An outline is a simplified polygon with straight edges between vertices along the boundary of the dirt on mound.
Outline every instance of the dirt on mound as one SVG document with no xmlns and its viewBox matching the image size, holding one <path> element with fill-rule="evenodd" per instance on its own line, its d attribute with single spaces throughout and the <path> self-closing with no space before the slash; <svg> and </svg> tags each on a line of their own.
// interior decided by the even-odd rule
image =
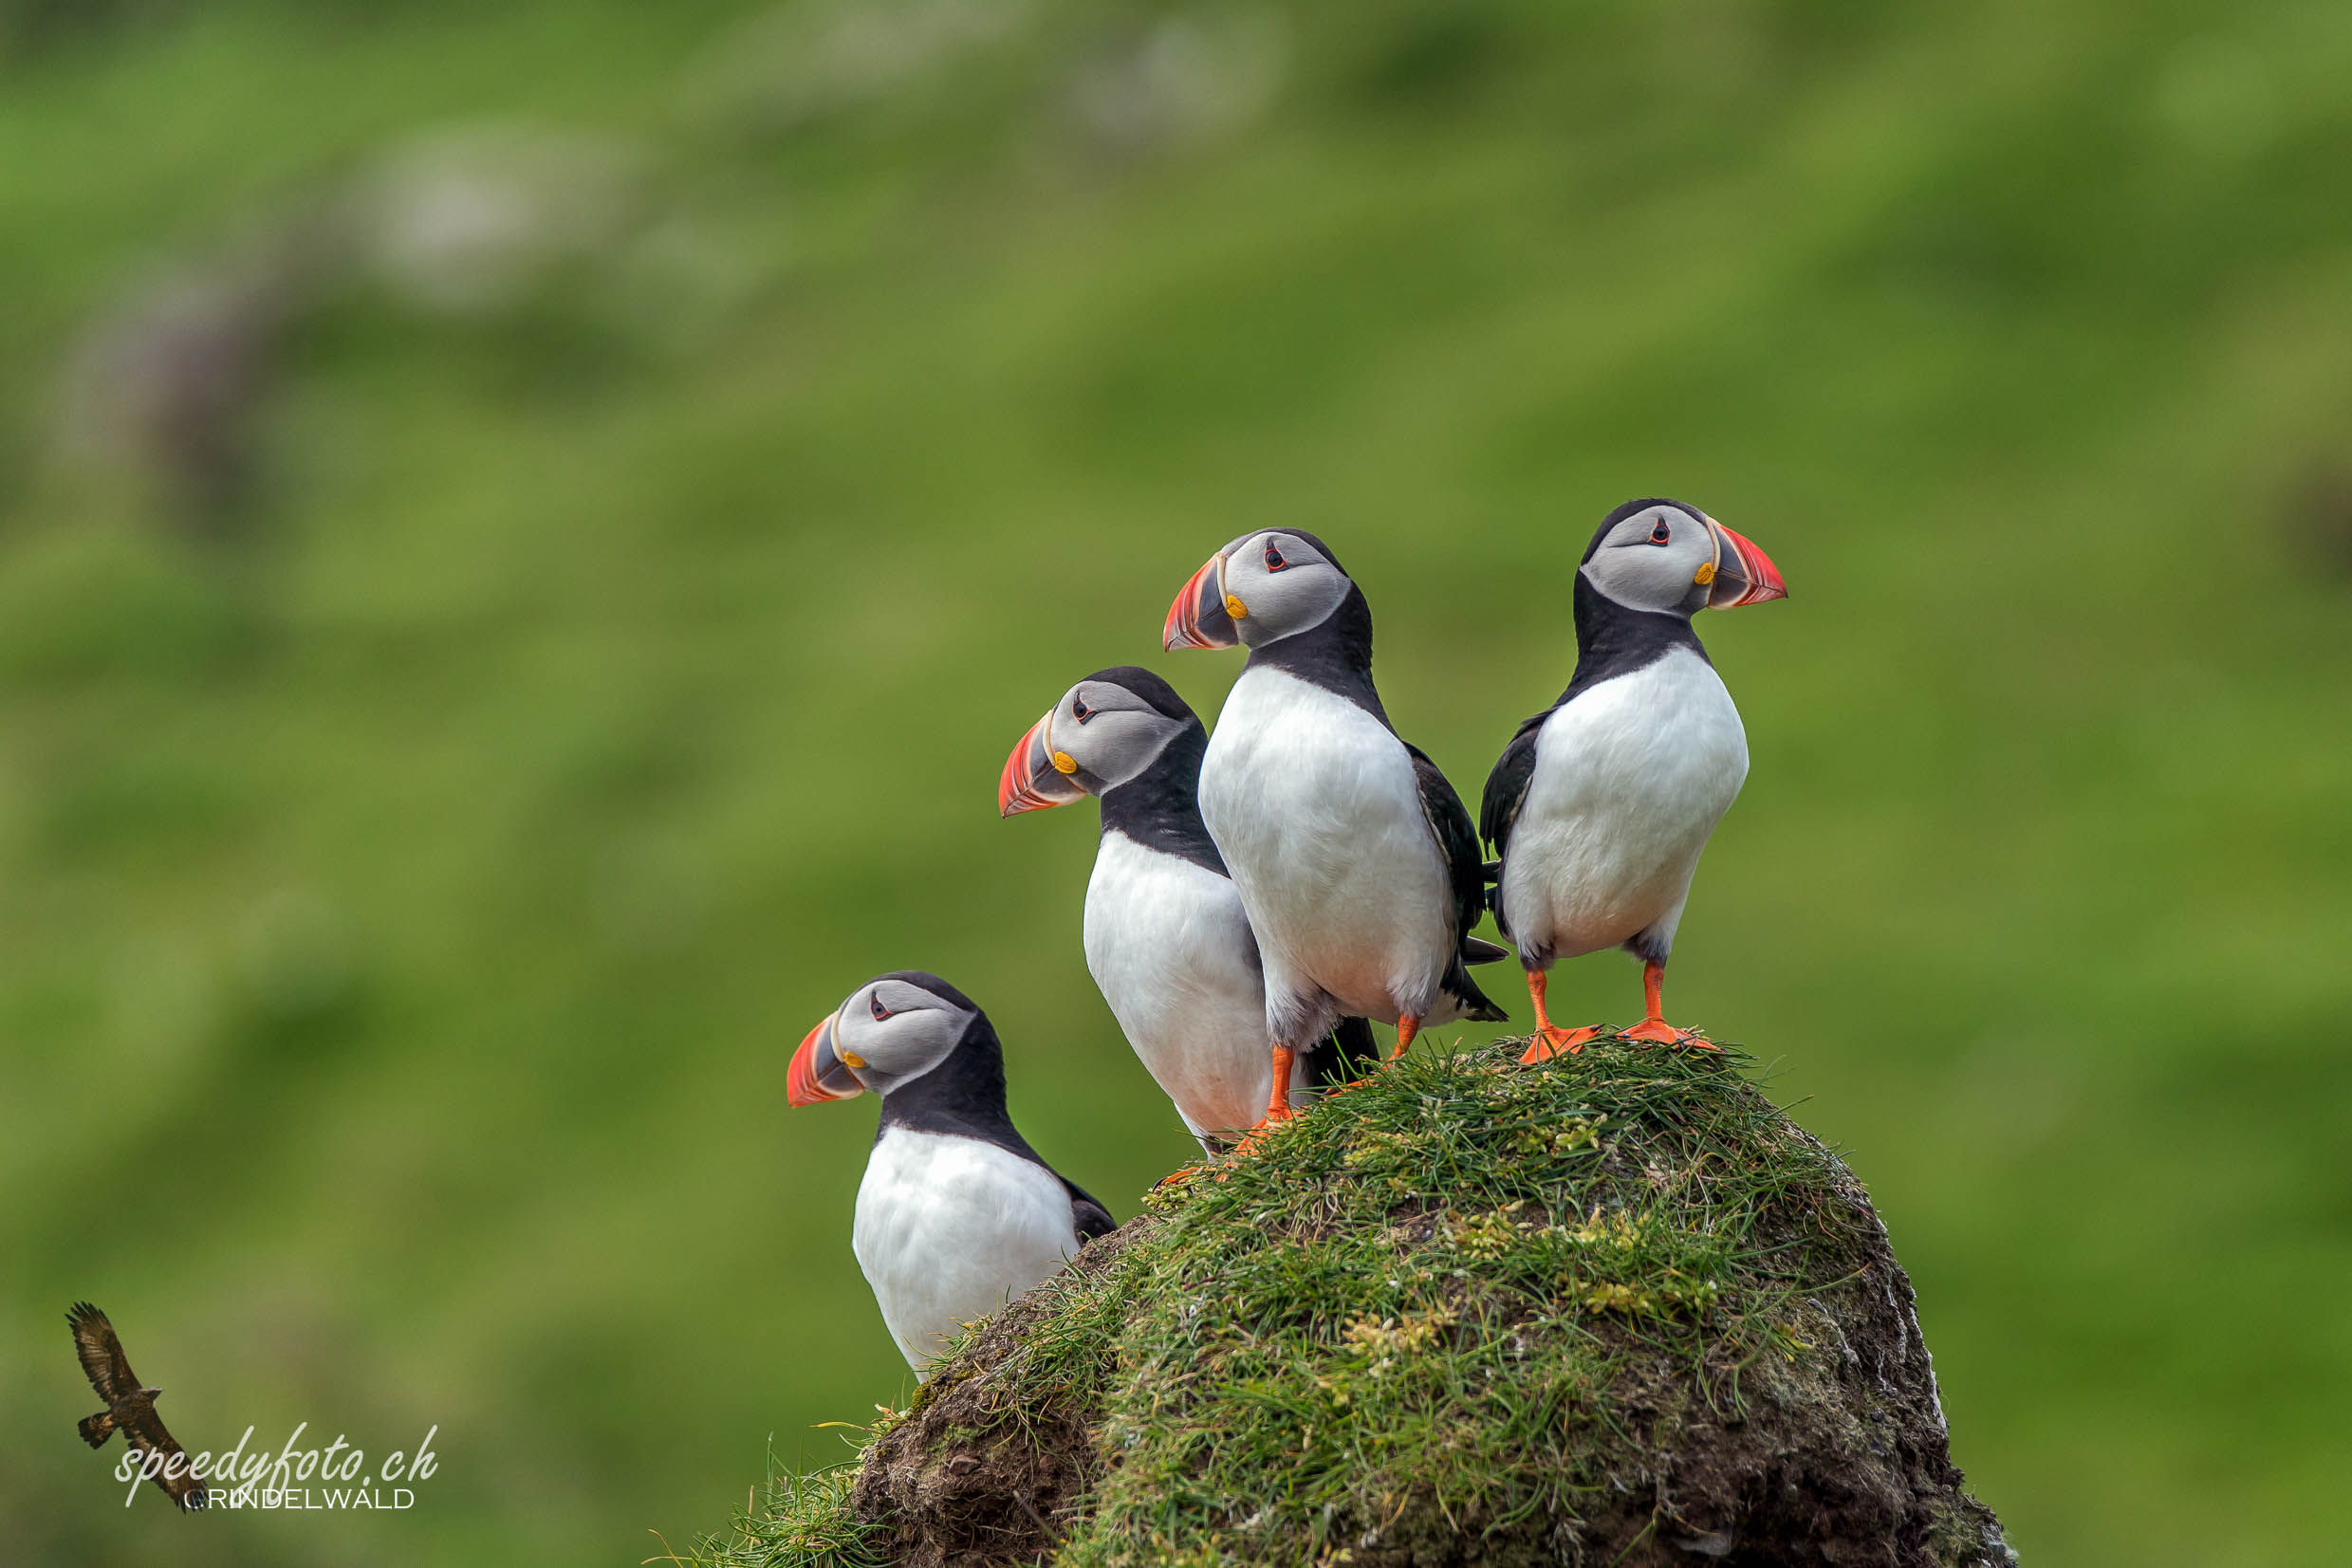
<svg viewBox="0 0 2352 1568">
<path fill-rule="evenodd" d="M 1861 1185 L 1836 1157 L 1775 1109 L 1725 1060 L 1604 1045 L 1569 1063 L 1522 1069 L 1508 1046 L 1403 1061 L 1234 1161 L 1226 1181 L 1197 1180 L 1081 1255 L 1071 1270 L 979 1329 L 866 1451 L 848 1505 L 878 1559 L 912 1565 L 1347 1562 L 1365 1568 L 1558 1564 L 1600 1568 L 1713 1561 L 1751 1568 L 2001 1568 L 2015 1561 L 1991 1513 L 1962 1490 L 1909 1282 Z"/>
<path fill-rule="evenodd" d="M 1084 1247 L 1065 1277 L 1009 1305 L 922 1386 L 908 1418 L 884 1432 L 866 1450 L 850 1501 L 852 1513 L 885 1531 L 874 1542 L 883 1559 L 917 1568 L 1037 1562 L 1047 1557 L 1064 1533 L 1054 1520 L 1083 1498 L 1102 1470 L 1092 1430 L 1101 1414 L 1107 1366 L 1076 1369 L 1076 1375 L 1046 1382 L 1003 1377 L 1008 1360 L 1018 1356 L 1069 1306 L 1073 1285 L 1098 1283 L 1118 1258 L 1159 1222 L 1145 1215 Z"/>
</svg>

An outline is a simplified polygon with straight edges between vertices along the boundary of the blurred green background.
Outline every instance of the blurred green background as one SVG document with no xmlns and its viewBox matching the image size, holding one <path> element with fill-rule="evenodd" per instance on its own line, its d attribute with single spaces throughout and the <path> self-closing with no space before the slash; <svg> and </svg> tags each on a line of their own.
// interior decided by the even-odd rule
<svg viewBox="0 0 2352 1568">
<path fill-rule="evenodd" d="M 1779 1062 L 1773 1087 L 1868 1180 L 1917 1285 L 1961 1463 L 2030 1563 L 2338 1564 L 2352 1528 L 2352 9 L 2316 4 L 1316 3 L 1156 8 L 1040 0 L 509 5 L 0 0 L 0 1526 L 9 1560 L 61 1564 L 627 1563 L 721 1524 L 767 1466 L 840 1455 L 836 1431 L 910 1388 L 847 1249 L 872 1102 L 787 1114 L 783 1068 L 801 1032 L 872 971 L 927 966 L 973 992 L 1001 1025 L 1024 1131 L 1123 1216 L 1187 1146 L 1089 984 L 1077 936 L 1092 808 L 999 822 L 991 786 L 1009 746 L 1069 680 L 1104 663 L 1151 663 L 1212 713 L 1239 659 L 1157 650 L 1166 602 L 1207 552 L 1248 526 L 1291 523 L 1327 535 L 1372 600 L 1387 706 L 1472 799 L 1511 728 L 1567 680 L 1569 574 L 1597 518 L 1632 494 L 1686 497 L 1770 550 L 1793 600 L 1700 627 L 1748 718 L 1754 772 L 1704 866 L 1674 967 L 1673 1013 Z M 104 1304 L 189 1447 L 342 1433 L 378 1455 L 437 1427 L 441 1467 L 406 1515 L 172 1513 L 121 1492 L 70 1432 L 89 1405 L 60 1316 L 81 1295 Z M 1635 968 L 1595 956 L 1555 981 L 1567 1019 L 1634 1017 Z"/>
</svg>

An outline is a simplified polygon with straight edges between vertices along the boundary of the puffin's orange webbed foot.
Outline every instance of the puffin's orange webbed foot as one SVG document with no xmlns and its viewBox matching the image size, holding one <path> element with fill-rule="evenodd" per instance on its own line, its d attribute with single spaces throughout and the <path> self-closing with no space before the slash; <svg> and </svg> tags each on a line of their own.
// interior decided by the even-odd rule
<svg viewBox="0 0 2352 1568">
<path fill-rule="evenodd" d="M 1562 1055 L 1579 1053 L 1583 1046 L 1606 1032 L 1599 1027 L 1565 1029 L 1551 1023 L 1546 1005 L 1547 976 L 1544 970 L 1530 968 L 1526 973 L 1527 985 L 1535 1014 L 1536 1025 L 1528 1047 L 1520 1060 L 1523 1064 L 1536 1064 Z"/>
<path fill-rule="evenodd" d="M 1620 1038 L 1637 1042 L 1718 1052 L 1720 1048 L 1700 1032 L 1677 1028 L 1654 1016 L 1620 1033 Z"/>
<path fill-rule="evenodd" d="M 1232 1165 L 1254 1153 L 1266 1137 L 1295 1117 L 1299 1114 L 1286 1106 L 1277 1115 L 1270 1106 L 1268 1116 L 1243 1133 L 1219 1161 L 1213 1179 L 1223 1182 L 1230 1173 Z"/>
<path fill-rule="evenodd" d="M 1286 1104 L 1269 1108 L 1267 1114 L 1259 1122 L 1245 1130 L 1229 1152 L 1229 1155 L 1240 1153 L 1250 1148 L 1270 1131 L 1294 1118 L 1299 1113 Z"/>
<path fill-rule="evenodd" d="M 1648 960 L 1644 965 L 1645 1016 L 1641 1023 L 1620 1032 L 1620 1038 L 1640 1042 L 1677 1046 L 1709 1051 L 1720 1051 L 1719 1047 L 1696 1031 L 1680 1029 L 1667 1024 L 1662 1017 L 1662 987 L 1663 963 Z"/>
<path fill-rule="evenodd" d="M 1568 1030 L 1553 1024 L 1545 1024 L 1534 1031 L 1528 1048 L 1519 1060 L 1524 1064 L 1535 1064 L 1549 1061 L 1559 1056 L 1580 1054 L 1585 1044 L 1605 1033 L 1596 1025 Z"/>
</svg>

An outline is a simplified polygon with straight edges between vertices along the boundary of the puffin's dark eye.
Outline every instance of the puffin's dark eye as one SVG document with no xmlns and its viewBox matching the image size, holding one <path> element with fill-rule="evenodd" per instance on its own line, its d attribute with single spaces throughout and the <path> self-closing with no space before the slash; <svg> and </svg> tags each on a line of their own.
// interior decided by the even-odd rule
<svg viewBox="0 0 2352 1568">
<path fill-rule="evenodd" d="M 1662 545 L 1670 544 L 1672 539 L 1671 529 L 1667 521 L 1661 518 L 1654 526 L 1649 538 L 1649 544 Z"/>
<path fill-rule="evenodd" d="M 1079 723 L 1083 724 L 1092 716 L 1095 710 L 1088 708 L 1082 698 L 1073 697 L 1073 716 Z"/>
<path fill-rule="evenodd" d="M 886 1021 L 893 1014 L 884 1006 L 878 993 L 870 999 L 870 1014 L 878 1022 Z"/>
<path fill-rule="evenodd" d="M 1287 563 L 1277 546 L 1269 543 L 1265 548 L 1263 557 L 1266 569 L 1270 572 L 1277 572 L 1287 568 Z"/>
</svg>

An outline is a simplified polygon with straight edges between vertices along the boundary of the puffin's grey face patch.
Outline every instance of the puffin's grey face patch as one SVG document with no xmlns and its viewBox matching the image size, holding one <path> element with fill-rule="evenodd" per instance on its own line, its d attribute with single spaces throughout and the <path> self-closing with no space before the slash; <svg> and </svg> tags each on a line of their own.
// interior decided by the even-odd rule
<svg viewBox="0 0 2352 1568">
<path fill-rule="evenodd" d="M 1702 578 L 1712 579 L 1717 545 L 1713 534 L 1703 520 L 1681 507 L 1660 504 L 1620 520 L 1580 570 L 1598 591 L 1614 601 L 1632 609 L 1687 615 L 1705 605 L 1709 589 Z"/>
<path fill-rule="evenodd" d="M 1256 532 L 1235 541 L 1225 552 L 1224 578 L 1228 607 L 1243 642 L 1253 647 L 1311 628 L 1329 617 L 1346 598 L 1352 581 L 1306 540 L 1279 529 Z"/>
<path fill-rule="evenodd" d="M 1128 689 L 1108 681 L 1085 680 L 1070 688 L 1053 712 L 1050 729 L 1052 748 L 1078 765 L 1070 779 L 1092 794 L 1101 794 L 1137 777 L 1150 766 L 1182 728 L 1181 722 L 1164 715 Z"/>
<path fill-rule="evenodd" d="M 835 1055 L 872 1091 L 882 1095 L 933 1070 L 953 1051 L 975 1015 L 927 989 L 903 981 L 888 979 L 872 982 L 853 993 L 838 1014 L 834 1031 Z"/>
</svg>

